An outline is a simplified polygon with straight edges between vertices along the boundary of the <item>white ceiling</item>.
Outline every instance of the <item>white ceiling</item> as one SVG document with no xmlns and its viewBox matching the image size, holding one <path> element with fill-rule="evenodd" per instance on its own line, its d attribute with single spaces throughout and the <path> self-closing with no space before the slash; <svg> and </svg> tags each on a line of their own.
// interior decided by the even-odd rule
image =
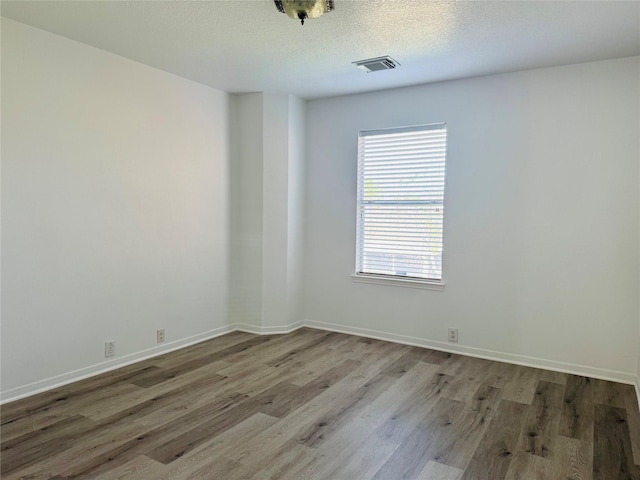
<svg viewBox="0 0 640 480">
<path fill-rule="evenodd" d="M 496 73 L 630 56 L 640 55 L 640 1 L 509 1 L 335 0 L 335 10 L 303 25 L 278 12 L 272 0 L 146 1 L 3 1 L 0 8 L 4 16 L 229 92 L 273 91 L 290 93 L 307 99 Z M 398 69 L 366 74 L 350 62 L 388 54 L 402 64 Z"/>
</svg>

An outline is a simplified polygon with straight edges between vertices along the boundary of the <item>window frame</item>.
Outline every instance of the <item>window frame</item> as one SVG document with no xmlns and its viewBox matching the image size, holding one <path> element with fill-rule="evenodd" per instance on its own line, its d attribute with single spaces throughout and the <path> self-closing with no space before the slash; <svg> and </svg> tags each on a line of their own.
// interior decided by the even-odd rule
<svg viewBox="0 0 640 480">
<path fill-rule="evenodd" d="M 443 291 L 445 285 L 444 276 L 444 235 L 446 191 L 446 186 L 448 154 L 448 126 L 446 122 L 436 123 L 366 130 L 359 130 L 358 135 L 356 185 L 357 186 L 356 203 L 356 214 L 355 271 L 351 276 L 354 282 L 360 283 L 386 285 Z M 434 279 L 401 275 L 383 274 L 378 273 L 358 272 L 358 267 L 364 261 L 360 258 L 361 252 L 361 238 L 362 220 L 361 209 L 363 204 L 361 187 L 363 180 L 361 176 L 361 164 L 363 152 L 361 150 L 360 139 L 364 136 L 372 136 L 393 133 L 405 133 L 416 131 L 438 130 L 443 128 L 445 132 L 444 170 L 443 177 L 444 181 L 442 203 L 442 234 L 440 279 Z"/>
</svg>

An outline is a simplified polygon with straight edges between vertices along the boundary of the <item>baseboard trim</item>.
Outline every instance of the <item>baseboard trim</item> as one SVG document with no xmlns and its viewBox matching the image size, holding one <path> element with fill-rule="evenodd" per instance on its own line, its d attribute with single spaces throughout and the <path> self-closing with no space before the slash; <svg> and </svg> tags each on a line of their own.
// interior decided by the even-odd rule
<svg viewBox="0 0 640 480">
<path fill-rule="evenodd" d="M 0 404 L 4 404 L 60 387 L 78 381 L 138 362 L 164 354 L 238 330 L 234 325 L 228 325 L 195 335 L 141 351 L 113 359 L 90 366 L 25 385 L 4 391 L 0 393 Z"/>
<path fill-rule="evenodd" d="M 491 360 L 601 379 L 634 385 L 640 409 L 640 377 L 628 373 L 575 364 L 560 362 L 532 357 L 446 343 L 427 339 L 362 328 L 311 320 L 305 320 L 286 325 L 263 327 L 247 324 L 237 323 L 224 326 L 199 334 L 87 367 L 5 391 L 0 392 L 0 404 L 4 404 L 50 390 L 103 373 L 199 343 L 235 331 L 240 331 L 259 335 L 274 334 L 287 334 L 303 327 L 308 327 L 328 331 L 343 333 L 437 350 Z"/>
<path fill-rule="evenodd" d="M 232 325 L 235 330 L 250 333 L 261 335 L 268 334 L 285 334 L 290 333 L 304 326 L 304 324 L 302 321 L 298 321 L 291 324 L 285 325 L 266 327 L 257 326 L 248 324 L 238 323 Z"/>
<path fill-rule="evenodd" d="M 364 337 L 388 341 L 409 345 L 430 348 L 436 350 L 465 355 L 473 357 L 531 367 L 584 376 L 634 385 L 638 388 L 636 376 L 628 373 L 575 364 L 560 362 L 521 355 L 470 347 L 415 337 L 385 332 L 311 320 L 305 320 L 304 325 L 313 328 L 329 331 L 358 335 Z"/>
</svg>

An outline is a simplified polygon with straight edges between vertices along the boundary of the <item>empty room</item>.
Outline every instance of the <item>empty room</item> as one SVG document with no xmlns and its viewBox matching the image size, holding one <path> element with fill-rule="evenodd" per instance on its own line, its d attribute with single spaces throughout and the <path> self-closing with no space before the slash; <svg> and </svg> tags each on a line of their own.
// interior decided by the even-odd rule
<svg viewBox="0 0 640 480">
<path fill-rule="evenodd" d="M 640 480 L 640 1 L 217 0 L 199 1 L 1 1 L 1 186 L 0 475 L 1 479 L 267 480 Z"/>
</svg>

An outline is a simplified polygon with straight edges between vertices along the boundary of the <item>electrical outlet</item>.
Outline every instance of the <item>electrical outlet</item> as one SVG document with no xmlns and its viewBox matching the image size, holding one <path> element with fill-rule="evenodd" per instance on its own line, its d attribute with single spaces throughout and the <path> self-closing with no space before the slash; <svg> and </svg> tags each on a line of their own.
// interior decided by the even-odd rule
<svg viewBox="0 0 640 480">
<path fill-rule="evenodd" d="M 165 330 L 163 329 L 158 329 L 157 332 L 157 343 L 161 343 L 165 341 Z"/>
<path fill-rule="evenodd" d="M 458 342 L 458 329 L 454 329 L 450 328 L 448 330 L 448 340 L 451 342 Z"/>
<path fill-rule="evenodd" d="M 109 341 L 105 342 L 105 358 L 112 357 L 115 355 L 115 341 Z"/>
</svg>

